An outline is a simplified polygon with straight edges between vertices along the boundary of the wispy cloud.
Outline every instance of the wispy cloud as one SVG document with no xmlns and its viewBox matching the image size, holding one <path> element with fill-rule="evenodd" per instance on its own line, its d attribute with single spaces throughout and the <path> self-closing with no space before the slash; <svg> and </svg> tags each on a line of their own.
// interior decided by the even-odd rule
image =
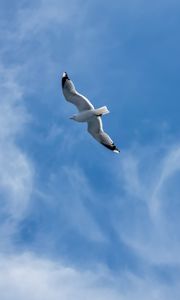
<svg viewBox="0 0 180 300">
<path fill-rule="evenodd" d="M 58 262 L 55 263 L 47 259 L 40 259 L 37 257 L 27 253 L 21 256 L 15 256 L 1 257 L 0 293 L 3 300 L 29 299 L 34 300 L 42 298 L 46 300 L 52 299 L 53 300 L 58 298 L 71 300 L 76 298 L 81 300 L 86 299 L 104 300 L 108 299 L 117 300 L 129 300 L 133 298 L 141 300 L 155 300 L 160 299 L 167 300 L 171 297 L 176 300 L 179 298 L 179 289 L 178 285 L 174 285 L 172 288 L 161 283 L 162 284 L 157 283 L 155 279 L 143 278 L 139 278 L 131 274 L 126 272 L 121 275 L 114 277 L 107 269 L 99 267 L 96 271 L 81 271 L 74 268 L 66 266 L 62 263 Z"/>
<path fill-rule="evenodd" d="M 16 78 L 18 75 L 15 69 L 5 69 L 1 64 L 1 71 L 0 90 L 1 94 L 0 113 L 0 179 L 1 201 L 1 244 L 5 243 L 9 240 L 11 233 L 15 230 L 18 220 L 21 219 L 25 212 L 30 199 L 33 185 L 33 173 L 34 173 L 32 164 L 25 153 L 21 149 L 18 144 L 18 139 L 24 132 L 26 125 L 29 120 L 29 117 L 25 109 L 23 102 L 23 89 L 18 84 Z"/>
<path fill-rule="evenodd" d="M 139 147 L 135 150 L 135 148 L 126 155 L 121 164 L 121 179 L 124 183 L 125 189 L 124 195 L 121 199 L 121 214 L 125 213 L 125 219 L 121 220 L 117 226 L 117 231 L 120 225 L 120 235 L 126 243 L 132 247 L 149 262 L 154 263 L 174 264 L 180 262 L 178 254 L 180 250 L 178 225 L 179 223 L 177 216 L 173 215 L 172 212 L 177 209 L 177 201 L 179 193 L 177 187 L 177 181 L 179 177 L 180 165 L 180 149 L 178 145 L 173 146 L 166 148 L 146 148 L 142 151 Z M 168 215 L 171 212 L 172 220 Z M 122 204 L 124 200 L 127 204 Z M 171 193 L 174 189 L 175 193 Z M 126 208 L 128 211 L 124 212 Z"/>
<path fill-rule="evenodd" d="M 48 68 L 53 61 L 49 55 L 49 45 L 47 40 L 43 38 L 45 33 L 50 30 L 55 31 L 59 23 L 60 36 L 64 26 L 74 27 L 72 23 L 69 24 L 69 20 L 74 17 L 78 18 L 80 12 L 77 6 L 81 1 L 68 7 L 64 4 L 57 1 L 49 2 L 42 1 L 33 6 L 17 6 L 14 16 L 14 28 L 13 32 L 11 26 L 3 29 L 5 34 L 5 42 L 0 54 L 3 61 L 2 68 L 1 92 L 4 98 L 1 104 L 1 127 L 0 131 L 2 144 L 0 156 L 1 170 L 1 190 L 4 196 L 4 205 L 3 211 L 12 220 L 21 219 L 25 212 L 30 198 L 33 191 L 34 169 L 31 160 L 18 144 L 19 137 L 25 133 L 25 129 L 30 117 L 27 113 L 24 100 L 31 93 L 40 93 L 36 90 L 37 78 L 40 66 L 45 67 L 49 76 L 53 67 Z M 75 196 L 79 192 L 75 190 L 75 185 L 72 186 L 72 179 L 75 175 L 68 176 L 68 170 L 63 169 L 62 174 L 55 174 L 62 177 L 63 173 L 73 190 L 72 194 L 66 196 L 71 200 L 72 195 L 76 197 L 76 202 L 78 215 L 75 213 L 70 216 L 69 221 L 76 227 L 80 218 L 84 226 L 79 226 L 79 231 L 84 232 L 85 227 L 90 234 L 91 227 L 95 230 L 96 225 L 80 200 L 81 195 Z M 62 127 L 55 123 L 52 128 L 46 135 L 46 142 L 53 142 L 54 138 L 60 135 L 63 131 Z M 61 140 L 61 148 L 67 150 L 71 145 L 68 130 Z M 37 37 L 42 38 L 42 43 L 38 44 L 38 55 L 29 55 L 31 51 L 31 44 L 36 42 Z M 65 206 L 64 214 L 68 213 L 69 209 Z M 92 238 L 96 240 L 96 236 L 91 233 Z M 11 49 L 12 43 L 14 47 L 12 52 Z M 6 57 L 10 58 L 7 64 Z M 96 235 L 101 237 L 101 232 Z M 83 191 L 87 191 L 86 186 Z M 51 175 L 50 183 L 53 176 Z M 73 200 L 71 204 L 73 207 Z M 27 71 L 31 69 L 31 72 Z"/>
<path fill-rule="evenodd" d="M 80 235 L 86 240 L 94 242 L 106 242 L 106 238 L 98 225 L 95 219 L 91 210 L 92 201 L 96 201 L 96 198 L 94 192 L 85 175 L 82 169 L 75 165 L 66 165 L 61 167 L 58 171 L 53 172 L 49 174 L 48 185 L 45 190 L 41 189 L 39 193 L 43 206 L 47 207 L 54 207 L 53 217 L 56 228 L 54 228 L 54 237 L 58 233 L 57 240 L 62 235 L 69 231 L 73 231 L 76 236 Z M 59 227 L 61 228 L 61 232 L 59 233 Z M 56 236 L 53 240 L 56 241 Z"/>
</svg>

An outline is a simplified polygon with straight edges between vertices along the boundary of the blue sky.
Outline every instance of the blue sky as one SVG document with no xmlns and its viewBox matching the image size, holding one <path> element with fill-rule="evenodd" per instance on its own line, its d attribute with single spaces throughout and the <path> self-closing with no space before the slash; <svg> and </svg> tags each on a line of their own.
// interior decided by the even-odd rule
<svg viewBox="0 0 180 300">
<path fill-rule="evenodd" d="M 177 0 L 155 1 L 148 2 L 143 0 L 113 1 L 71 1 L 46 0 L 28 2 L 23 0 L 11 2 L 0 0 L 0 89 L 1 93 L 0 110 L 0 197 L 1 201 L 0 218 L 0 264 L 1 268 L 0 281 L 1 300 L 72 299 L 153 300 L 180 299 L 180 235 L 179 231 L 180 197 L 179 181 L 180 177 L 180 161 L 179 124 L 180 98 L 179 79 L 180 63 L 179 59 L 180 47 L 180 5 Z M 62 94 L 60 82 L 63 71 L 67 71 L 79 91 L 88 97 L 97 108 L 106 104 L 111 113 L 103 118 L 104 127 L 121 150 L 120 155 L 116 155 L 100 145 L 86 133 L 86 125 L 73 122 L 68 119 L 77 109 L 65 101 Z"/>
</svg>

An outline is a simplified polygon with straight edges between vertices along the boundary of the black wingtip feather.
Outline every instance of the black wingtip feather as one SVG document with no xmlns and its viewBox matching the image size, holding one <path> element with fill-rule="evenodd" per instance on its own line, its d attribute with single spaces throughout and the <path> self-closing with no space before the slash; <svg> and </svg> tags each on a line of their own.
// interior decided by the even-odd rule
<svg viewBox="0 0 180 300">
<path fill-rule="evenodd" d="M 67 72 L 64 72 L 62 78 L 62 87 L 64 87 L 66 80 L 70 80 L 68 76 Z"/>
<path fill-rule="evenodd" d="M 104 144 L 106 143 L 101 143 L 102 145 L 111 150 L 114 151 L 120 152 L 120 151 L 114 144 L 114 143 L 110 145 Z"/>
</svg>

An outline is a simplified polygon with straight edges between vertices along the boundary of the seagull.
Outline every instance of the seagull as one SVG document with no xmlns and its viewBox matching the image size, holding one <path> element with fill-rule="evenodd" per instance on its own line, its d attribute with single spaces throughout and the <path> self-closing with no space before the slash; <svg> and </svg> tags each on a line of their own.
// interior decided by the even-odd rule
<svg viewBox="0 0 180 300">
<path fill-rule="evenodd" d="M 120 151 L 115 145 L 112 140 L 107 133 L 104 132 L 102 122 L 102 118 L 101 120 L 102 115 L 109 113 L 109 111 L 106 106 L 105 106 L 95 109 L 91 102 L 84 96 L 79 93 L 76 89 L 73 83 L 69 78 L 67 72 L 64 72 L 62 76 L 62 88 L 63 94 L 65 98 L 68 102 L 70 102 L 76 106 L 79 112 L 78 114 L 73 115 L 73 116 L 69 118 L 78 122 L 87 122 L 88 126 L 87 129 L 90 134 L 99 142 L 104 146 L 116 153 L 119 153 Z"/>
</svg>

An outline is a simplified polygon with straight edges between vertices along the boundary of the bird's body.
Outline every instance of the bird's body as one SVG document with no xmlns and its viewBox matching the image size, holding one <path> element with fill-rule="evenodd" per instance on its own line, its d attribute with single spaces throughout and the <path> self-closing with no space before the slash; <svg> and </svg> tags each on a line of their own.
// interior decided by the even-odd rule
<svg viewBox="0 0 180 300">
<path fill-rule="evenodd" d="M 76 114 L 69 118 L 72 119 L 78 122 L 88 122 L 90 118 L 93 118 L 91 117 L 95 114 L 93 114 L 93 110 L 86 110 L 81 112 L 77 114 Z"/>
<path fill-rule="evenodd" d="M 109 113 L 109 112 L 106 106 L 96 109 L 91 109 L 82 111 L 77 114 L 72 116 L 71 119 L 72 119 L 79 122 L 89 122 L 91 118 L 95 116 L 96 117 L 102 116 L 103 115 Z M 93 119 L 94 121 L 94 118 Z"/>
<path fill-rule="evenodd" d="M 114 144 L 110 137 L 103 131 L 103 127 L 101 117 L 103 115 L 109 113 L 109 112 L 106 106 L 96 109 L 94 107 L 88 99 L 84 96 L 77 92 L 73 83 L 69 78 L 66 72 L 64 72 L 62 78 L 62 88 L 65 99 L 75 105 L 79 111 L 79 113 L 75 115 L 74 115 L 69 119 L 72 119 L 79 122 L 87 122 L 88 124 L 88 132 L 99 142 L 109 149 L 117 153 L 121 152 L 119 150 Z"/>
</svg>

